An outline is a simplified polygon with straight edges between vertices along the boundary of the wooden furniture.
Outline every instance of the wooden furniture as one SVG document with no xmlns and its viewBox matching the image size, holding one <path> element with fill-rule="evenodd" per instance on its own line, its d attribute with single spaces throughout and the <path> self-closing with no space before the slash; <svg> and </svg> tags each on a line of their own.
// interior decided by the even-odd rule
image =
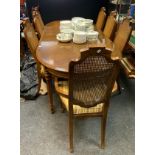
<svg viewBox="0 0 155 155">
<path fill-rule="evenodd" d="M 70 93 L 66 96 L 65 94 L 59 94 L 61 100 L 65 109 L 69 112 L 69 123 L 68 121 L 69 129 L 69 144 L 70 152 L 73 152 L 73 117 L 96 116 L 102 117 L 101 118 L 101 148 L 104 148 L 105 144 L 105 136 L 106 122 L 109 105 L 112 89 L 113 87 L 118 74 L 119 68 L 119 60 L 115 61 L 111 60 L 110 56 L 110 52 L 108 51 L 104 48 L 89 48 L 91 49 L 85 51 L 81 53 L 81 58 L 77 61 L 71 61 L 69 65 L 69 84 L 67 88 L 69 92 Z M 61 83 L 62 84 L 57 83 L 57 88 L 60 87 L 67 87 Z"/>
<path fill-rule="evenodd" d="M 114 45 L 112 46 L 114 46 L 112 54 L 112 57 L 119 58 L 117 59 L 122 59 L 122 54 L 125 47 L 129 40 L 131 34 L 132 28 L 131 28 L 129 19 L 125 18 L 122 22 L 123 23 L 120 23 L 118 30 L 116 33 L 116 35 L 114 39 L 114 43 L 113 41 Z"/>
<path fill-rule="evenodd" d="M 45 73 L 44 68 L 39 62 L 36 57 L 36 50 L 38 46 L 39 41 L 36 35 L 36 33 L 32 25 L 29 20 L 28 18 L 25 22 L 24 31 L 23 29 L 25 39 L 30 50 L 30 51 L 32 54 L 36 62 L 37 66 L 37 70 L 39 82 L 38 93 L 41 94 L 45 94 L 47 91 L 46 84 L 43 82 L 43 78 L 45 78 Z"/>
<path fill-rule="evenodd" d="M 36 61 L 37 61 L 36 54 L 36 50 L 39 42 L 34 30 L 34 29 L 29 20 L 28 18 L 25 22 L 24 30 L 23 30 L 25 38 L 27 42 L 28 46 L 29 47 L 32 54 Z"/>
<path fill-rule="evenodd" d="M 104 36 L 112 40 L 114 38 L 114 34 L 116 30 L 117 24 L 115 17 L 115 14 L 114 13 L 110 13 L 112 14 L 108 16 L 105 26 L 103 31 L 103 35 L 106 35 Z"/>
<path fill-rule="evenodd" d="M 46 78 L 48 89 L 49 97 L 50 105 L 52 112 L 54 112 L 54 108 L 52 96 L 52 91 L 50 78 L 53 77 L 59 77 L 67 79 L 69 78 L 69 63 L 72 61 L 76 61 L 80 59 L 81 52 L 91 47 L 105 47 L 108 49 L 113 49 L 113 45 L 111 41 L 107 38 L 104 38 L 102 31 L 99 31 L 99 39 L 95 42 L 89 42 L 82 44 L 76 44 L 72 42 L 72 41 L 68 43 L 64 43 L 58 42 L 56 38 L 56 34 L 59 33 L 59 29 L 60 23 L 59 21 L 55 21 L 48 24 L 44 27 L 44 30 L 42 35 L 36 52 L 36 56 L 38 60 L 45 68 L 46 76 L 47 74 Z M 115 88 L 117 91 L 117 83 Z"/>
<path fill-rule="evenodd" d="M 44 25 L 44 23 L 41 16 L 40 12 L 38 7 L 34 7 L 36 8 L 32 9 L 32 17 L 36 15 L 37 14 L 42 25 Z"/>
<path fill-rule="evenodd" d="M 33 9 L 32 7 L 32 16 L 34 25 L 39 37 L 40 38 L 42 34 L 44 27 L 44 23 L 42 19 L 41 15 L 39 11 L 39 8 L 38 7 L 34 7 Z"/>
<path fill-rule="evenodd" d="M 33 17 L 33 21 L 35 28 L 38 33 L 39 39 L 41 37 L 44 27 L 44 25 L 42 23 L 38 14 L 35 14 Z"/>
<path fill-rule="evenodd" d="M 123 54 L 125 47 L 128 43 L 131 35 L 132 29 L 130 25 L 130 23 L 129 19 L 125 18 L 127 19 L 124 19 L 122 23 L 120 25 L 115 37 L 114 42 L 114 48 L 112 53 L 112 57 L 114 57 L 120 59 L 120 63 L 122 67 L 122 68 L 127 76 L 130 78 L 135 78 L 135 68 L 133 60 L 130 60 L 132 59 L 126 56 L 123 56 Z"/>
<path fill-rule="evenodd" d="M 98 30 L 102 30 L 103 27 L 106 21 L 106 11 L 105 13 L 106 9 L 103 7 L 102 7 L 99 12 L 98 15 L 96 23 L 96 27 Z"/>
</svg>

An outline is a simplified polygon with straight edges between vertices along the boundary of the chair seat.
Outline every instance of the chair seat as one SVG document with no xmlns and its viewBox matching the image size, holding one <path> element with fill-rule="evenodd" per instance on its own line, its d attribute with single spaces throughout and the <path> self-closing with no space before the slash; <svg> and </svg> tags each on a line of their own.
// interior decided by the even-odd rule
<svg viewBox="0 0 155 155">
<path fill-rule="evenodd" d="M 63 80 L 65 81 L 62 80 L 62 81 L 55 80 L 54 84 L 55 86 L 56 91 L 60 94 L 67 96 L 68 96 L 69 92 L 68 87 L 68 81 Z M 116 92 L 118 88 L 117 82 L 115 81 L 112 91 L 112 93 Z"/>
<path fill-rule="evenodd" d="M 78 105 L 73 105 L 73 113 L 76 114 L 83 114 L 94 113 L 98 113 L 102 112 L 102 110 L 104 103 L 99 103 L 101 104 L 98 104 L 95 106 L 91 108 L 85 108 Z M 69 109 L 68 98 L 66 97 L 62 97 L 64 96 L 60 95 L 60 98 L 67 111 L 69 111 Z"/>
</svg>

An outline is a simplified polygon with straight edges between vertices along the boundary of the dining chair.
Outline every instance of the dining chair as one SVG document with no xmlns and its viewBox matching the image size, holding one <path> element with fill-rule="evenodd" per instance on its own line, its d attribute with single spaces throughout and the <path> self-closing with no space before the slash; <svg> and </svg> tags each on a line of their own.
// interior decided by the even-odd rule
<svg viewBox="0 0 155 155">
<path fill-rule="evenodd" d="M 112 14 L 110 15 L 109 15 L 106 21 L 105 28 L 104 26 L 103 34 L 105 37 L 110 39 L 113 40 L 115 31 L 116 31 L 117 23 L 114 15 Z"/>
<path fill-rule="evenodd" d="M 124 68 L 127 71 L 130 69 L 125 66 L 129 66 L 125 64 L 127 63 L 125 61 L 124 63 L 123 56 L 123 52 L 128 42 L 132 31 L 132 27 L 130 25 L 130 20 L 126 18 L 120 23 L 120 24 L 118 28 L 118 32 L 117 30 L 113 43 L 113 51 L 111 55 L 112 59 L 119 59 L 120 61 L 120 66 Z M 119 95 L 121 93 L 121 89 L 119 77 L 118 76 L 117 83 Z"/>
<path fill-rule="evenodd" d="M 37 61 L 36 55 L 36 51 L 39 41 L 37 37 L 34 29 L 32 25 L 29 20 L 30 19 L 27 19 L 24 24 L 24 31 L 23 29 L 25 39 L 32 54 L 36 61 Z"/>
<path fill-rule="evenodd" d="M 98 15 L 96 23 L 96 27 L 98 30 L 102 30 L 103 27 L 105 23 L 106 19 L 106 9 L 103 7 L 102 7 L 99 12 Z"/>
<path fill-rule="evenodd" d="M 39 94 L 43 94 L 43 95 L 47 93 L 47 87 L 45 82 L 44 81 L 46 78 L 46 74 L 44 66 L 40 64 L 38 60 L 37 59 L 36 54 L 36 50 L 38 46 L 39 41 L 36 35 L 36 33 L 32 25 L 28 19 L 26 22 L 25 20 L 24 31 L 23 29 L 25 39 L 29 48 L 31 53 L 35 60 L 37 65 L 37 70 L 39 82 L 38 92 Z"/>
<path fill-rule="evenodd" d="M 117 30 L 113 43 L 113 45 L 114 49 L 113 47 L 112 57 L 116 59 L 119 58 L 117 59 L 122 59 L 123 51 L 128 42 L 132 31 L 132 27 L 130 25 L 130 20 L 126 18 L 120 23 L 120 24 L 118 28 L 118 32 Z"/>
<path fill-rule="evenodd" d="M 44 25 L 42 23 L 40 19 L 39 14 L 35 14 L 33 17 L 33 21 L 36 32 L 37 31 L 39 39 L 40 38 L 41 38 L 42 33 L 44 29 Z"/>
<path fill-rule="evenodd" d="M 36 15 L 37 13 L 39 18 L 39 19 L 42 25 L 44 26 L 44 23 L 42 19 L 41 14 L 39 10 L 39 6 L 35 6 L 37 7 L 33 7 L 32 10 L 32 17 Z"/>
<path fill-rule="evenodd" d="M 50 104 L 53 103 L 52 85 L 51 82 L 52 78 L 51 74 L 49 74 L 44 66 L 40 64 L 40 63 L 37 59 L 36 54 L 36 50 L 38 46 L 39 41 L 37 37 L 36 33 L 31 23 L 27 24 L 26 24 L 23 31 L 24 33 L 25 38 L 29 48 L 30 48 L 30 50 L 33 56 L 36 61 L 37 66 L 37 70 L 39 81 L 39 88 L 38 93 L 42 94 L 46 94 L 46 92 L 48 93 L 49 103 L 48 101 L 51 113 L 54 113 L 55 111 L 53 105 Z M 25 22 L 30 22 L 29 20 Z M 46 83 L 43 81 L 46 80 Z"/>
<path fill-rule="evenodd" d="M 94 116 L 101 117 L 101 148 L 104 148 L 105 144 L 105 133 L 107 116 L 110 100 L 112 90 L 119 71 L 119 64 L 118 60 L 112 60 L 110 57 L 110 52 L 104 48 L 90 48 L 89 50 L 82 52 L 80 60 L 75 62 L 71 61 L 69 65 L 69 81 L 68 85 L 63 85 L 63 83 L 55 83 L 56 89 L 58 93 L 64 107 L 69 114 L 69 118 L 68 122 L 69 128 L 69 146 L 70 152 L 73 152 L 73 117 L 87 117 Z M 68 95 L 59 93 L 59 86 L 63 89 L 68 89 Z"/>
</svg>

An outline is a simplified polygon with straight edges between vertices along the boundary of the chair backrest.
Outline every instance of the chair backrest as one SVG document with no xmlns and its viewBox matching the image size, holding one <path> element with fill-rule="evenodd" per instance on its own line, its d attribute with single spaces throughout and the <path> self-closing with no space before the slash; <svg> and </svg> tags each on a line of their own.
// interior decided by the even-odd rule
<svg viewBox="0 0 155 155">
<path fill-rule="evenodd" d="M 37 60 L 36 57 L 36 50 L 38 45 L 38 41 L 39 42 L 37 37 L 36 34 L 36 33 L 32 25 L 29 21 L 26 21 L 27 24 L 24 26 L 24 30 L 23 30 L 25 38 L 29 48 L 30 48 L 30 50 L 34 58 Z"/>
<path fill-rule="evenodd" d="M 29 18 L 24 18 L 23 21 L 24 28 L 25 27 L 33 26 L 32 25 L 30 21 Z"/>
<path fill-rule="evenodd" d="M 120 23 L 118 30 L 116 33 L 116 35 L 114 39 L 114 49 L 112 53 L 112 57 L 115 57 L 122 58 L 122 53 L 125 47 L 128 42 L 132 31 L 132 26 L 131 28 L 130 23 L 129 18 L 128 20 L 127 18 L 123 20 L 122 23 Z"/>
<path fill-rule="evenodd" d="M 109 101 L 110 95 L 111 97 L 112 88 L 117 77 L 119 64 L 118 60 L 116 61 L 115 61 L 110 58 L 111 52 L 105 49 L 105 48 L 93 47 L 95 48 L 90 48 L 90 49 L 81 53 L 81 57 L 79 61 L 74 62 L 74 61 L 70 62 L 69 69 L 69 102 L 72 106 L 74 103 L 75 105 L 79 105 L 82 107 L 86 107 L 88 108 L 96 105 L 100 103 L 110 102 Z"/>
<path fill-rule="evenodd" d="M 106 19 L 106 12 L 104 11 L 106 11 L 104 7 L 102 7 L 99 12 L 98 15 L 96 23 L 96 27 L 98 30 L 102 30 L 103 27 L 105 23 Z"/>
<path fill-rule="evenodd" d="M 103 31 L 103 35 L 108 38 L 112 40 L 115 32 L 116 30 L 117 23 L 115 17 L 113 15 L 109 15 L 108 17 Z"/>
<path fill-rule="evenodd" d="M 35 6 L 37 7 L 33 7 L 32 10 L 32 17 L 33 17 L 37 14 L 42 25 L 44 26 L 44 22 L 43 21 L 39 10 L 39 6 Z"/>
<path fill-rule="evenodd" d="M 111 10 L 110 15 L 112 15 L 115 19 L 117 15 L 117 11 L 112 11 Z"/>
<path fill-rule="evenodd" d="M 35 14 L 33 17 L 33 21 L 36 31 L 38 32 L 39 38 L 41 37 L 44 27 L 43 23 L 41 22 L 39 14 Z"/>
</svg>

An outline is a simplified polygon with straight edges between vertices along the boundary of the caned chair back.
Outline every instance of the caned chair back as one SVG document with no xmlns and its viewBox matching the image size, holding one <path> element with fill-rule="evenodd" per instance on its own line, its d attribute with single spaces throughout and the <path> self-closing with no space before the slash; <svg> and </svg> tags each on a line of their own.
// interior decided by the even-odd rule
<svg viewBox="0 0 155 155">
<path fill-rule="evenodd" d="M 41 21 L 39 15 L 40 14 L 35 14 L 33 18 L 33 22 L 36 30 L 38 32 L 39 38 L 41 37 L 44 27 L 44 26 Z"/>
<path fill-rule="evenodd" d="M 117 23 L 115 17 L 113 15 L 109 15 L 106 22 L 103 32 L 103 35 L 108 38 L 111 39 L 112 39 L 116 30 Z"/>
<path fill-rule="evenodd" d="M 24 26 L 24 30 L 23 30 L 25 38 L 29 48 L 30 48 L 30 50 L 34 58 L 37 60 L 36 57 L 36 50 L 38 45 L 38 41 L 39 42 L 37 37 L 36 34 L 36 33 L 32 25 L 31 24 L 30 22 L 28 25 L 28 23 Z"/>
<path fill-rule="evenodd" d="M 104 48 L 90 48 L 90 49 L 81 53 L 81 57 L 79 61 L 75 62 L 72 61 L 69 66 L 69 105 L 79 105 L 79 106 L 87 108 L 95 106 L 100 103 L 105 103 L 109 102 L 109 99 L 111 95 L 112 89 L 118 73 L 118 68 L 119 64 L 118 61 L 111 60 L 110 55 L 112 53 Z"/>
<path fill-rule="evenodd" d="M 96 27 L 98 30 L 102 30 L 103 27 L 105 23 L 106 19 L 106 12 L 104 11 L 106 11 L 104 7 L 102 7 L 99 12 L 98 15 L 96 23 Z"/>
<path fill-rule="evenodd" d="M 125 18 L 127 19 L 124 19 L 122 23 L 120 23 L 118 30 L 116 33 L 116 35 L 114 39 L 114 49 L 112 53 L 112 57 L 115 57 L 122 58 L 122 53 L 125 47 L 128 42 L 132 31 L 132 26 L 131 28 L 129 19 Z"/>
</svg>

